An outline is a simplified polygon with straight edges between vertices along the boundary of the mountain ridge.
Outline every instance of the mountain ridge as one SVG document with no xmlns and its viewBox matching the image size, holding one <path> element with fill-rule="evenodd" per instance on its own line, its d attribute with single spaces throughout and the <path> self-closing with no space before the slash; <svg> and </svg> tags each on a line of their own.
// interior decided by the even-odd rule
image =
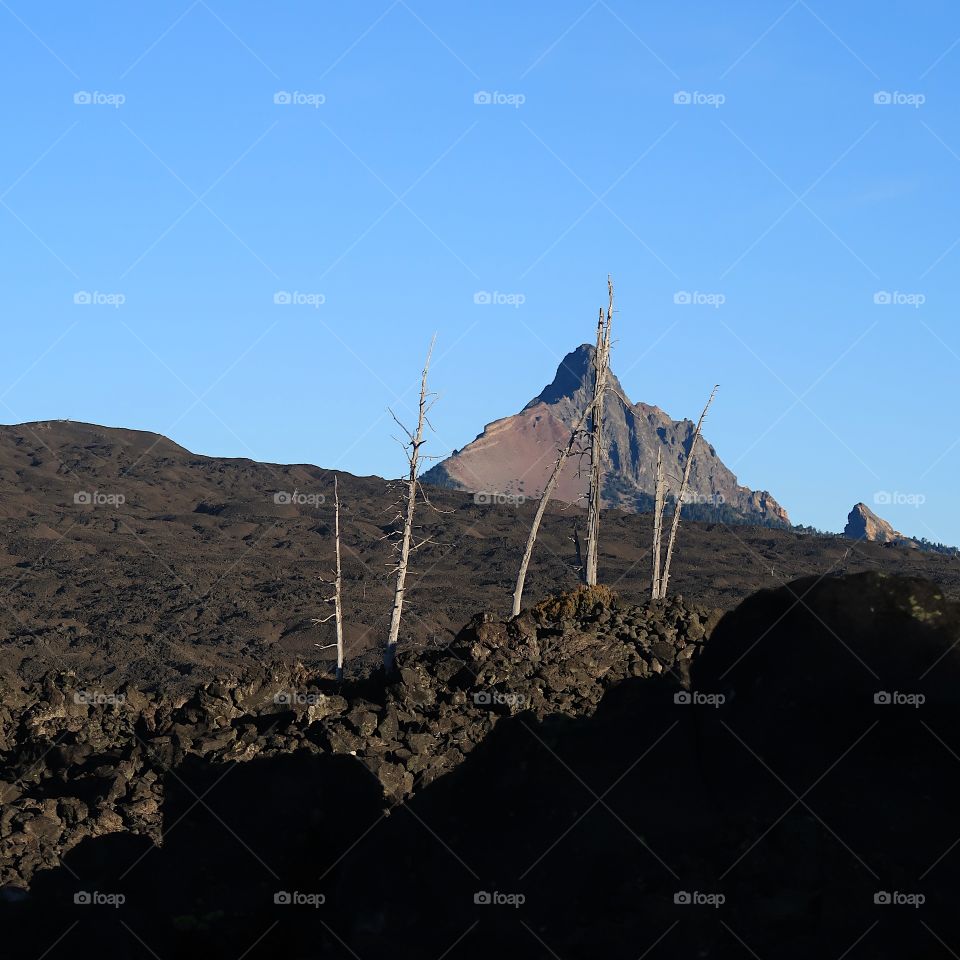
<svg viewBox="0 0 960 960">
<path fill-rule="evenodd" d="M 540 496 L 555 462 L 557 448 L 566 443 L 573 423 L 592 397 L 593 345 L 582 344 L 563 358 L 552 381 L 516 414 L 490 422 L 474 440 L 423 474 L 424 482 L 470 492 L 534 498 Z M 657 448 L 662 449 L 671 497 L 675 496 L 695 431 L 693 420 L 674 420 L 658 406 L 631 401 L 611 369 L 605 416 L 607 461 L 602 500 L 605 507 L 642 513 L 651 511 Z M 786 510 L 765 490 L 755 491 L 741 484 L 720 459 L 714 446 L 701 435 L 697 443 L 684 510 L 693 518 L 790 526 Z M 588 483 L 587 475 L 574 455 L 563 470 L 554 495 L 560 500 L 573 503 L 585 497 Z"/>
</svg>

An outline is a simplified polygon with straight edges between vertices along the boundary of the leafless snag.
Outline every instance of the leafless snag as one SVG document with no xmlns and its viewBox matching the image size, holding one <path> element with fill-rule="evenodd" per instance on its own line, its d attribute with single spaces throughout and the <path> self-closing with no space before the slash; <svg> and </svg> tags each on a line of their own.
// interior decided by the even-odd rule
<svg viewBox="0 0 960 960">
<path fill-rule="evenodd" d="M 385 673 L 393 673 L 396 660 L 396 647 L 398 640 L 405 594 L 405 584 L 410 553 L 430 542 L 430 537 L 414 543 L 413 530 L 418 491 L 422 492 L 418 476 L 425 425 L 430 426 L 428 414 L 437 398 L 427 390 L 427 376 L 437 335 L 433 336 L 421 377 L 417 425 L 413 432 L 404 427 L 391 410 L 391 415 L 407 436 L 405 447 L 409 469 L 405 484 L 406 488 L 404 509 L 397 519 L 402 516 L 404 521 L 402 536 L 395 544 L 397 551 L 397 560 L 394 570 L 396 577 L 391 622 L 384 657 Z"/>
<path fill-rule="evenodd" d="M 323 602 L 332 602 L 336 605 L 334 613 L 324 618 L 314 618 L 313 623 L 318 625 L 328 622 L 331 618 L 336 620 L 336 636 L 337 658 L 336 677 L 338 681 L 342 681 L 343 677 L 345 656 L 344 647 L 341 589 L 342 582 L 340 538 L 340 506 L 337 477 L 334 481 L 335 511 L 335 564 L 334 595 Z M 327 649 L 326 645 L 320 649 Z"/>
<path fill-rule="evenodd" d="M 660 598 L 661 586 L 661 548 L 663 520 L 665 505 L 666 484 L 663 469 L 663 454 L 661 445 L 658 449 L 655 483 L 654 522 L 652 553 L 653 566 L 651 598 L 655 600 Z"/>
<path fill-rule="evenodd" d="M 599 314 L 594 362 L 595 369 L 593 406 L 590 431 L 590 458 L 591 468 L 588 501 L 587 540 L 584 578 L 587 585 L 595 585 L 597 581 L 598 549 L 603 452 L 603 427 L 604 399 L 609 372 L 612 318 L 614 298 L 612 279 L 608 275 L 608 305 L 605 317 L 602 307 Z"/>
<path fill-rule="evenodd" d="M 583 426 L 597 400 L 593 400 L 587 405 L 573 425 L 568 442 L 559 452 L 553 471 L 542 493 L 531 527 L 519 570 L 513 597 L 512 617 L 520 614 L 523 590 L 527 571 L 542 518 L 566 461 L 576 446 L 583 432 Z"/>
<path fill-rule="evenodd" d="M 583 570 L 583 555 L 580 535 L 578 521 L 574 518 L 573 530 L 571 538 L 574 544 L 575 554 L 575 566 L 579 574 Z"/>
<path fill-rule="evenodd" d="M 688 483 L 697 442 L 700 436 L 703 423 L 719 386 L 715 386 L 699 418 L 687 457 L 679 493 L 675 500 L 675 506 L 659 592 L 659 599 L 666 599 L 670 568 L 676 536 L 680 521 L 682 506 Z"/>
</svg>

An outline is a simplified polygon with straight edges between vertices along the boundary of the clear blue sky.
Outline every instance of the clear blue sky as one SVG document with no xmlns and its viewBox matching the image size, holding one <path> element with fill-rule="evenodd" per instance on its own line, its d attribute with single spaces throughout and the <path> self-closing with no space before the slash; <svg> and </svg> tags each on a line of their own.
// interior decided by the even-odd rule
<svg viewBox="0 0 960 960">
<path fill-rule="evenodd" d="M 675 417 L 695 417 L 715 381 L 722 385 L 706 434 L 745 484 L 771 490 L 797 521 L 840 530 L 853 503 L 885 492 L 916 500 L 877 507 L 903 532 L 960 544 L 957 277 L 960 260 L 960 8 L 949 2 L 772 2 L 643 4 L 624 0 L 458 3 L 429 0 L 252 3 L 217 0 L 140 3 L 1 0 L 4 141 L 0 172 L 4 344 L 0 420 L 10 422 L 61 417 L 161 431 L 196 452 L 337 467 L 359 474 L 397 474 L 403 463 L 385 407 L 410 417 L 419 367 L 432 332 L 438 330 L 434 453 L 465 445 L 489 421 L 515 412 L 549 381 L 562 355 L 591 336 L 609 270 L 619 293 L 614 366 L 632 398 L 658 404 Z M 722 305 L 674 302 L 683 293 L 722 294 Z M 522 303 L 475 303 L 480 292 L 519 295 Z M 308 302 L 274 303 L 283 290 Z"/>
</svg>

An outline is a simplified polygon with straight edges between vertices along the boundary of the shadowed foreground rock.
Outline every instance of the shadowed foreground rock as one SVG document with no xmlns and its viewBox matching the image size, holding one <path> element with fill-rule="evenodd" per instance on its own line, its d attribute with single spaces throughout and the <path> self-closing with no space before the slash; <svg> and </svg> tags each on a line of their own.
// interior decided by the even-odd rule
<svg viewBox="0 0 960 960">
<path fill-rule="evenodd" d="M 0 823 L 0 882 L 22 886 L 39 867 L 56 865 L 62 855 L 86 837 L 125 831 L 160 839 L 165 774 L 192 757 L 219 764 L 288 755 L 299 750 L 308 755 L 347 755 L 357 758 L 393 804 L 457 767 L 503 717 L 522 713 L 536 719 L 558 714 L 583 717 L 592 713 L 605 691 L 628 677 L 648 677 L 674 671 L 682 683 L 694 656 L 721 614 L 685 605 L 680 599 L 637 607 L 619 604 L 607 589 L 580 590 L 545 602 L 507 623 L 482 613 L 462 630 L 452 648 L 401 655 L 397 676 L 386 685 L 381 672 L 343 686 L 278 663 L 272 670 L 247 671 L 235 684 L 208 683 L 189 697 L 144 692 L 125 684 L 116 694 L 80 687 L 72 674 L 55 673 L 17 693 L 8 691 L 0 720 L 0 744 L 5 751 L 0 776 L 5 807 Z"/>
<path fill-rule="evenodd" d="M 653 611 L 562 597 L 506 625 L 481 616 L 462 632 L 456 650 L 412 659 L 400 681 L 385 688 L 379 678 L 288 710 L 251 760 L 231 759 L 228 746 L 202 754 L 186 732 L 168 734 L 170 766 L 157 777 L 163 845 L 128 831 L 84 839 L 0 908 L 9 957 L 37 957 L 67 931 L 47 957 L 113 956 L 308 957 L 473 957 L 478 956 L 641 957 L 940 957 L 960 936 L 954 901 L 960 878 L 955 809 L 960 791 L 960 614 L 930 583 L 866 576 L 795 583 L 755 596 L 721 621 L 705 644 L 692 638 L 714 624 L 677 602 Z M 69 766 L 58 797 L 53 773 L 37 781 L 58 803 L 87 773 Z M 100 903 L 73 903 L 81 890 Z"/>
</svg>

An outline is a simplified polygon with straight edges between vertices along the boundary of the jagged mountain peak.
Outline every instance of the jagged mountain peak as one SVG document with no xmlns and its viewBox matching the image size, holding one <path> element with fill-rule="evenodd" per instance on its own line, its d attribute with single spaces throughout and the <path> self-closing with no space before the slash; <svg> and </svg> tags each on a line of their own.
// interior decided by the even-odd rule
<svg viewBox="0 0 960 960">
<path fill-rule="evenodd" d="M 594 360 L 597 351 L 593 345 L 584 343 L 566 355 L 561 361 L 552 382 L 527 404 L 524 410 L 541 403 L 551 405 L 567 401 L 574 401 L 582 407 L 593 396 Z M 611 368 L 610 375 L 611 392 L 618 393 L 631 405 L 616 375 Z"/>
<path fill-rule="evenodd" d="M 851 509 L 843 534 L 850 539 L 905 546 L 917 546 L 917 543 L 893 528 L 891 524 L 879 516 L 863 502 L 859 502 Z"/>
<path fill-rule="evenodd" d="M 425 482 L 471 491 L 538 498 L 547 482 L 559 448 L 567 441 L 570 426 L 592 397 L 595 347 L 585 342 L 562 358 L 553 380 L 516 415 L 490 423 L 475 440 L 424 474 Z M 657 451 L 662 449 L 667 477 L 681 476 L 696 426 L 690 419 L 674 420 L 658 406 L 631 401 L 611 369 L 610 388 L 605 408 L 606 465 L 603 504 L 639 513 L 651 509 Z M 787 514 L 768 492 L 746 489 L 720 460 L 714 447 L 701 435 L 692 465 L 686 507 L 690 516 L 781 525 L 790 523 Z M 587 475 L 573 460 L 564 468 L 555 496 L 570 503 L 580 500 L 586 492 Z"/>
</svg>

